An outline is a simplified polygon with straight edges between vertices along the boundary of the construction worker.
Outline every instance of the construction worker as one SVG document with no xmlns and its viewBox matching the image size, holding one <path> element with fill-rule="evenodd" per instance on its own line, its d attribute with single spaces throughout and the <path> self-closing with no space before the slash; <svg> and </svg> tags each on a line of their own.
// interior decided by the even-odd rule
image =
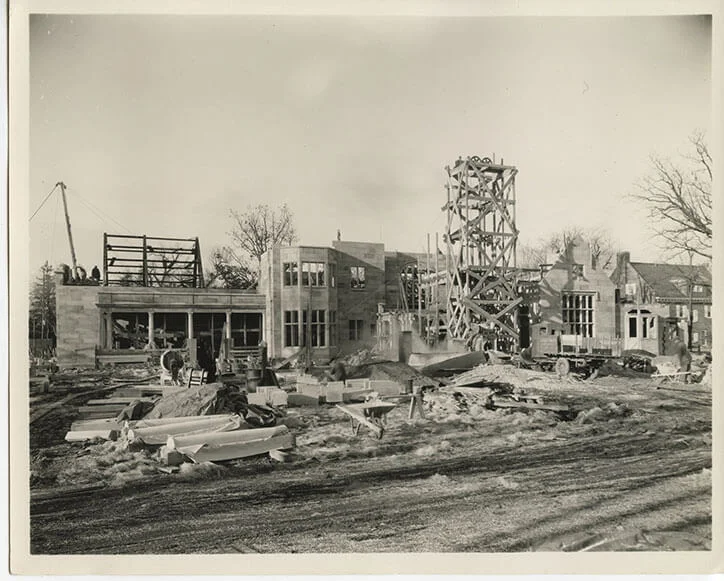
<svg viewBox="0 0 724 581">
<path fill-rule="evenodd" d="M 684 341 L 678 339 L 675 346 L 675 355 L 677 359 L 679 369 L 678 372 L 682 373 L 686 372 L 687 373 L 684 377 L 684 383 L 689 383 L 690 376 L 688 372 L 690 372 L 692 359 L 691 355 Z"/>
<path fill-rule="evenodd" d="M 91 277 L 94 281 L 99 282 L 101 278 L 101 274 L 99 269 L 97 265 L 95 265 L 92 270 L 91 275 Z"/>
</svg>

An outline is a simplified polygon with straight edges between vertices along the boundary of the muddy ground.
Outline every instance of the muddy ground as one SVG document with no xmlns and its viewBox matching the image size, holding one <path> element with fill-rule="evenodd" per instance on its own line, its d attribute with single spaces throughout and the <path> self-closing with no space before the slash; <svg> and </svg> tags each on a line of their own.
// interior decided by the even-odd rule
<svg viewBox="0 0 724 581">
<path fill-rule="evenodd" d="M 62 406 L 31 425 L 31 551 L 38 554 L 381 552 L 463 552 L 611 550 L 708 550 L 711 546 L 711 389 L 672 383 L 660 390 L 648 376 L 600 377 L 590 382 L 560 380 L 553 375 L 501 366 L 488 366 L 484 372 L 488 381 L 513 385 L 547 401 L 571 405 L 570 420 L 548 411 L 487 410 L 472 397 L 461 402 L 441 393 L 426 395 L 426 419 L 408 420 L 405 405 L 391 411 L 385 436 L 378 441 L 362 429 L 355 438 L 344 415 L 332 406 L 290 409 L 288 423 L 298 439 L 292 463 L 279 464 L 262 457 L 221 465 L 185 465 L 178 474 L 160 474 L 147 454 L 122 452 L 113 443 L 85 445 L 61 443 L 65 428 L 72 420 L 72 406 Z"/>
</svg>

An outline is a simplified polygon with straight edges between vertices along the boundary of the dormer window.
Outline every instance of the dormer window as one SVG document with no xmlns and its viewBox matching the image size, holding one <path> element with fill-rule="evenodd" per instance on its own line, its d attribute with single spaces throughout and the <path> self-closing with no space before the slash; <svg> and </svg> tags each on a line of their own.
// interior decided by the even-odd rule
<svg viewBox="0 0 724 581">
<path fill-rule="evenodd" d="M 572 276 L 574 279 L 583 278 L 584 276 L 584 265 L 582 264 L 572 264 L 571 267 L 571 272 Z"/>
</svg>

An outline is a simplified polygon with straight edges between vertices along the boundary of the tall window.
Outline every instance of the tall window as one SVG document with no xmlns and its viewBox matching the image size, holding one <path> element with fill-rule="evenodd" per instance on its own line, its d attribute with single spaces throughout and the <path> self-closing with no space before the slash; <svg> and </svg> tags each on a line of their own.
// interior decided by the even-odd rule
<svg viewBox="0 0 724 581">
<path fill-rule="evenodd" d="M 366 285 L 365 270 L 365 266 L 350 266 L 351 276 L 351 283 L 350 285 L 352 289 L 364 289 Z"/>
<path fill-rule="evenodd" d="M 364 320 L 349 320 L 349 340 L 356 341 L 362 339 Z"/>
<path fill-rule="evenodd" d="M 308 310 L 302 311 L 302 330 L 303 334 L 302 341 L 302 345 L 306 345 L 308 336 L 310 339 L 312 347 L 324 347 L 326 344 L 326 338 L 325 310 L 311 310 L 311 329 L 308 325 Z"/>
<path fill-rule="evenodd" d="M 284 311 L 284 343 L 285 347 L 295 347 L 300 345 L 299 338 L 299 311 Z"/>
<path fill-rule="evenodd" d="M 232 344 L 234 348 L 247 347 L 251 347 L 259 345 L 262 337 L 262 315 L 258 313 L 232 313 L 231 318 L 231 332 Z"/>
<path fill-rule="evenodd" d="M 566 330 L 567 334 L 579 335 L 586 337 L 594 337 L 594 294 L 572 294 L 564 293 L 562 296 L 562 321 Z"/>
<path fill-rule="evenodd" d="M 311 339 L 313 347 L 322 347 L 326 345 L 326 335 L 325 312 L 324 310 L 312 310 L 312 320 Z"/>
<path fill-rule="evenodd" d="M 325 265 L 321 262 L 302 262 L 302 286 L 325 286 Z"/>
<path fill-rule="evenodd" d="M 699 313 L 698 309 L 693 309 L 692 312 L 692 322 L 698 322 L 699 318 Z"/>
<path fill-rule="evenodd" d="M 711 312 L 712 306 L 710 305 L 704 305 L 704 317 L 707 318 L 711 318 Z"/>
<path fill-rule="evenodd" d="M 336 264 L 330 262 L 329 267 L 329 286 L 334 288 L 335 286 L 336 288 Z"/>
<path fill-rule="evenodd" d="M 284 281 L 284 286 L 298 286 L 298 264 L 294 262 L 283 263 Z"/>
<path fill-rule="evenodd" d="M 337 314 L 335 310 L 329 310 L 329 342 L 330 346 L 336 346 L 338 341 L 337 332 Z"/>
</svg>

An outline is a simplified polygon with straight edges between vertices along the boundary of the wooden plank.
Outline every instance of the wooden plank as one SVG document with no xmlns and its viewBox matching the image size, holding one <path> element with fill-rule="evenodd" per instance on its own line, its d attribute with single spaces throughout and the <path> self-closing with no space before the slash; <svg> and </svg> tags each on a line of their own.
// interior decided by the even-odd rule
<svg viewBox="0 0 724 581">
<path fill-rule="evenodd" d="M 204 433 L 190 434 L 180 434 L 171 436 L 167 439 L 166 446 L 170 449 L 176 449 L 201 445 L 213 446 L 255 441 L 290 433 L 286 425 L 280 425 L 269 428 L 259 428 L 239 430 L 219 433 L 213 433 L 209 431 Z"/>
<path fill-rule="evenodd" d="M 170 437 L 181 434 L 185 435 L 198 434 L 207 435 L 211 433 L 239 430 L 246 423 L 238 416 L 233 416 L 229 418 L 217 419 L 213 418 L 207 421 L 201 421 L 181 422 L 164 425 L 141 428 L 135 427 L 130 429 L 128 433 L 128 440 L 140 439 L 145 443 L 151 445 L 159 445 L 166 444 Z"/>
<path fill-rule="evenodd" d="M 77 442 L 91 440 L 97 438 L 114 441 L 118 438 L 119 432 L 118 430 L 106 430 L 102 429 L 100 430 L 70 431 L 65 435 L 65 440 L 69 442 Z"/>
<path fill-rule="evenodd" d="M 198 463 L 210 461 L 220 461 L 238 459 L 261 454 L 280 449 L 284 450 L 293 448 L 295 444 L 294 434 L 286 433 L 269 438 L 251 441 L 212 446 L 202 445 L 201 447 L 191 446 L 183 448 L 178 448 L 178 451 L 186 455 L 194 461 Z"/>
</svg>

